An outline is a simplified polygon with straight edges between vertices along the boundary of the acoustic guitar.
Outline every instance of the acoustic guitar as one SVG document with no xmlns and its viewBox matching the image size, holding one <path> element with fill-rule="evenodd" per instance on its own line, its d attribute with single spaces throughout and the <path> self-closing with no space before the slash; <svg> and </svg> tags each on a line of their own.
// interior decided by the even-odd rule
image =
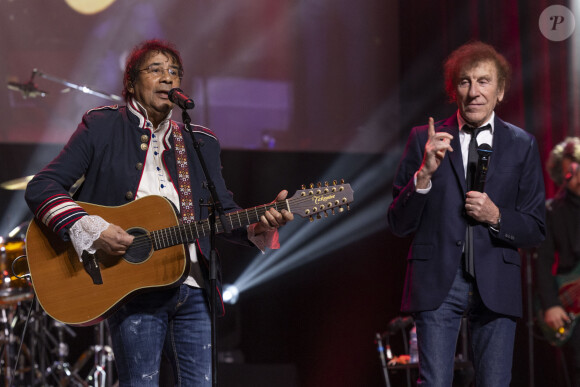
<svg viewBox="0 0 580 387">
<path fill-rule="evenodd" d="M 132 296 L 148 290 L 176 286 L 183 282 L 189 273 L 189 261 L 186 257 L 185 245 L 210 234 L 211 225 L 208 219 L 198 221 L 188 224 L 181 224 L 170 202 L 161 196 L 148 196 L 121 206 L 111 207 L 79 202 L 88 214 L 100 216 L 109 222 L 118 225 L 135 237 L 125 256 L 110 256 L 98 251 L 94 256 L 79 258 L 71 243 L 63 241 L 42 223 L 36 219 L 30 223 L 26 237 L 26 253 L 33 287 L 39 302 L 48 315 L 65 324 L 76 326 L 87 326 L 96 324 L 110 315 Z M 232 230 L 259 222 L 260 217 L 271 208 L 288 211 L 311 220 L 336 209 L 341 212 L 353 201 L 353 191 L 348 183 L 335 184 L 307 188 L 296 192 L 291 198 L 251 208 L 228 213 L 225 218 Z M 215 225 L 216 234 L 225 231 L 218 219 Z"/>
</svg>

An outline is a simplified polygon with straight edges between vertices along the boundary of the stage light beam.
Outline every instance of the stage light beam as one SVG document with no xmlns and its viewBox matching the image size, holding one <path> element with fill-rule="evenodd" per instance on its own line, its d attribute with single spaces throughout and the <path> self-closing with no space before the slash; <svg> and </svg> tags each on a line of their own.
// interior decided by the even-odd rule
<svg viewBox="0 0 580 387">
<path fill-rule="evenodd" d="M 352 182 L 355 193 L 355 199 L 351 206 L 352 210 L 348 213 L 331 216 L 306 227 L 299 220 L 290 223 L 280 230 L 280 237 L 284 242 L 279 250 L 273 251 L 265 255 L 261 253 L 252 261 L 234 283 L 240 293 L 271 280 L 292 270 L 322 257 L 327 256 L 340 249 L 387 227 L 386 214 L 391 201 L 390 195 L 386 191 L 387 183 L 392 180 L 402 150 L 398 149 L 380 159 L 371 166 L 365 164 L 357 165 L 349 164 L 347 159 L 340 160 L 330 169 L 335 176 L 337 171 L 348 172 L 346 176 L 356 176 Z M 381 176 L 381 182 L 377 182 L 377 176 Z"/>
</svg>

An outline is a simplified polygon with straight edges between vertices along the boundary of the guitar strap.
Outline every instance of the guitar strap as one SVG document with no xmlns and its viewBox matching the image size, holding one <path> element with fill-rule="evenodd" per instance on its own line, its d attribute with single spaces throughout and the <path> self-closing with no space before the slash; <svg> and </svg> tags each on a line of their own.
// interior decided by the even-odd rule
<svg viewBox="0 0 580 387">
<path fill-rule="evenodd" d="M 194 216 L 193 201 L 187 163 L 187 156 L 181 130 L 175 122 L 171 121 L 176 157 L 176 167 L 177 165 L 181 217 L 183 223 L 190 223 L 194 221 Z M 201 251 L 197 242 L 196 247 L 199 260 L 203 265 L 202 274 L 204 278 L 205 290 L 210 294 L 209 265 L 209 263 Z M 216 309 L 216 315 L 220 317 L 225 314 L 225 310 L 222 299 L 221 292 L 221 271 L 218 264 L 218 281 L 217 290 L 219 295 L 215 303 Z M 212 302 L 209 302 L 210 308 L 212 308 Z"/>
<path fill-rule="evenodd" d="M 194 214 L 193 199 L 191 189 L 187 158 L 182 132 L 176 122 L 171 121 L 172 131 L 174 141 L 176 160 L 176 164 L 178 176 L 178 184 L 180 203 L 180 210 L 181 218 L 183 223 L 190 223 L 194 221 Z"/>
</svg>

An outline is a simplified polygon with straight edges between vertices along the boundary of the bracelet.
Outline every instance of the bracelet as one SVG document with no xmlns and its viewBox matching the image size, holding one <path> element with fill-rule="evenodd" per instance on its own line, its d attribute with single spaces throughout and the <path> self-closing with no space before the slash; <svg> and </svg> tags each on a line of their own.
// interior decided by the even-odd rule
<svg viewBox="0 0 580 387">
<path fill-rule="evenodd" d="M 494 231 L 499 232 L 501 227 L 501 213 L 500 213 L 495 224 L 489 224 L 489 228 L 490 228 Z"/>
</svg>

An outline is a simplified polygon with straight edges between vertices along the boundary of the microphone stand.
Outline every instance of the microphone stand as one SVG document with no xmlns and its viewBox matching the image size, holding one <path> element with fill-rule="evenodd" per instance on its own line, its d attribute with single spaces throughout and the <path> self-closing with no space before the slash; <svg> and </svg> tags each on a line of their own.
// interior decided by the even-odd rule
<svg viewBox="0 0 580 387">
<path fill-rule="evenodd" d="M 390 379 L 389 379 L 387 359 L 385 355 L 385 349 L 383 345 L 382 339 L 383 337 L 380 333 L 376 333 L 375 336 L 375 343 L 377 344 L 377 348 L 379 353 L 379 358 L 380 358 L 383 375 L 386 387 L 391 387 Z M 387 344 L 388 342 L 388 336 L 386 336 L 387 338 Z"/>
<path fill-rule="evenodd" d="M 211 328 L 212 362 L 212 385 L 217 387 L 217 348 L 216 325 L 217 313 L 216 315 L 217 295 L 217 253 L 215 243 L 216 232 L 217 228 L 216 219 L 217 215 L 225 233 L 231 233 L 231 228 L 226 220 L 224 211 L 213 182 L 210 175 L 198 142 L 191 128 L 191 119 L 186 109 L 182 109 L 182 120 L 185 126 L 186 130 L 190 133 L 196 153 L 205 177 L 212 201 L 211 207 L 211 216 L 209 217 L 210 231 L 210 241 L 209 278 L 210 282 Z"/>
</svg>

